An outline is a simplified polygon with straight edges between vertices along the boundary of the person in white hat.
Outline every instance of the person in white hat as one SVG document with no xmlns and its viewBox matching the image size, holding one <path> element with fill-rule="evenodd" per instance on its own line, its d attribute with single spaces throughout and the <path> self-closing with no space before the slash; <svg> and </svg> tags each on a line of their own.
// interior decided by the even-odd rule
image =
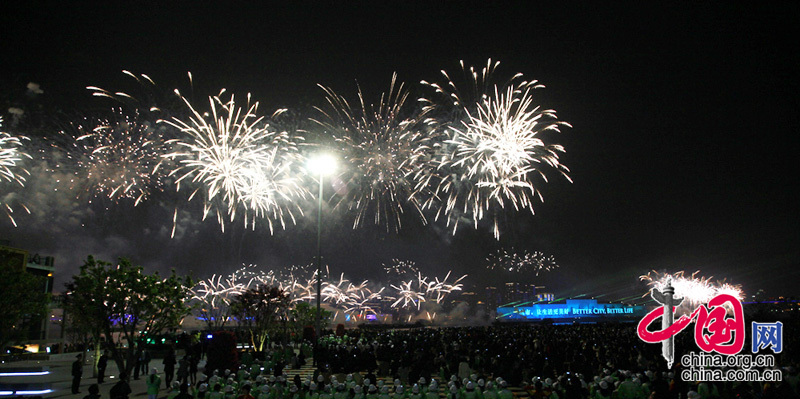
<svg viewBox="0 0 800 399">
<path fill-rule="evenodd" d="M 161 382 L 161 378 L 159 377 L 158 372 L 156 368 L 152 368 L 150 374 L 147 378 L 146 382 L 148 399 L 156 399 L 158 395 L 160 387 Z"/>
</svg>

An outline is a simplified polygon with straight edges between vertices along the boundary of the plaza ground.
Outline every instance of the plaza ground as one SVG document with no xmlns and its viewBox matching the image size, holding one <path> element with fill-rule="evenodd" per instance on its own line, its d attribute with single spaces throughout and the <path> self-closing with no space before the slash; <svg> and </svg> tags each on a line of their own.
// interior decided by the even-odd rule
<svg viewBox="0 0 800 399">
<path fill-rule="evenodd" d="M 0 377 L 0 383 L 40 383 L 49 384 L 53 392 L 41 396 L 48 398 L 81 399 L 88 394 L 88 389 L 91 384 L 96 383 L 96 378 L 92 378 L 92 368 L 90 363 L 85 364 L 79 394 L 71 394 L 71 366 L 75 358 L 76 353 L 53 356 L 50 360 L 34 361 L 21 361 L 2 364 L 0 368 L 15 368 L 48 367 L 51 373 L 41 376 Z M 109 360 L 104 383 L 99 385 L 101 397 L 105 399 L 110 398 L 110 390 L 118 380 L 119 371 L 115 362 Z M 141 376 L 139 380 L 129 380 L 132 392 L 129 398 L 146 398 L 146 388 L 145 377 Z M 303 380 L 313 375 L 314 370 L 311 359 L 308 359 L 308 363 L 299 369 L 284 369 L 291 380 L 295 375 L 299 374 Z M 527 398 L 529 393 L 519 388 L 510 387 L 516 398 Z M 163 366 L 160 359 L 153 359 L 151 366 L 163 371 Z M 166 398 L 168 391 L 163 386 L 157 398 Z M 391 388 L 393 383 L 391 378 L 381 377 Z M 445 393 L 443 389 L 440 396 L 445 398 Z M 163 382 L 163 372 L 161 376 Z"/>
</svg>

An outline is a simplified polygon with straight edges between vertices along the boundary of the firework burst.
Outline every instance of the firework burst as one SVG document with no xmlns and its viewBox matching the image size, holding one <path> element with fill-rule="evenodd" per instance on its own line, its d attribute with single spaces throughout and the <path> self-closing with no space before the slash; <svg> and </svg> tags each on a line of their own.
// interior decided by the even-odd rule
<svg viewBox="0 0 800 399">
<path fill-rule="evenodd" d="M 390 285 L 395 291 L 395 297 L 390 297 L 396 301 L 392 303 L 392 307 L 410 308 L 414 307 L 419 311 L 423 302 L 426 302 L 426 295 L 428 292 L 428 283 L 427 278 L 422 277 L 421 273 L 416 280 L 411 280 L 403 282 L 397 285 Z"/>
<path fill-rule="evenodd" d="M 390 279 L 402 279 L 408 277 L 412 277 L 420 273 L 420 271 L 415 262 L 406 260 L 392 259 L 390 264 L 388 266 L 384 264 L 382 265 L 384 272 L 388 275 Z"/>
<path fill-rule="evenodd" d="M 382 288 L 375 292 L 366 287 L 366 281 L 359 286 L 354 286 L 350 293 L 349 293 L 344 305 L 344 311 L 347 313 L 354 314 L 362 317 L 367 314 L 377 315 L 377 311 L 373 308 L 374 304 L 379 302 L 382 298 L 381 294 L 384 289 Z"/>
<path fill-rule="evenodd" d="M 304 197 L 307 192 L 294 172 L 295 165 L 301 162 L 295 137 L 286 132 L 273 132 L 263 116 L 257 116 L 258 103 L 250 103 L 249 95 L 246 107 L 237 106 L 232 95 L 226 102 L 221 99 L 224 89 L 219 95 L 208 98 L 212 115 L 204 115 L 195 109 L 186 98 L 182 97 L 192 114 L 188 121 L 174 118 L 166 123 L 180 130 L 187 138 L 174 141 L 177 149 L 164 157 L 177 161 L 177 166 L 169 174 L 177 177 L 178 189 L 190 183 L 196 187 L 190 196 L 190 201 L 200 190 L 205 194 L 204 218 L 210 213 L 214 213 L 224 232 L 225 219 L 234 220 L 238 209 L 244 213 L 244 223 L 254 229 L 257 218 L 265 219 L 272 233 L 275 221 L 284 229 L 287 221 L 295 223 L 295 212 L 303 213 L 295 200 Z M 280 115 L 281 109 L 272 116 Z"/>
<path fill-rule="evenodd" d="M 451 275 L 451 271 L 448 271 L 447 275 L 441 280 L 435 278 L 427 284 L 427 296 L 433 299 L 437 303 L 441 303 L 447 296 L 455 291 L 461 291 L 464 286 L 460 282 L 468 276 L 464 275 L 457 279 L 451 284 L 447 281 Z"/>
<path fill-rule="evenodd" d="M 162 156 L 168 152 L 169 146 L 167 141 L 153 124 L 139 117 L 138 111 L 128 114 L 121 109 L 115 109 L 109 118 L 86 118 L 82 121 L 69 124 L 71 132 L 62 131 L 60 135 L 69 139 L 65 147 L 70 159 L 75 163 L 73 189 L 88 193 L 91 197 L 100 196 L 115 201 L 130 199 L 137 205 L 151 196 L 153 192 L 163 188 L 165 175 Z"/>
<path fill-rule="evenodd" d="M 337 280 L 322 281 L 321 300 L 333 311 L 362 318 L 369 314 L 378 315 L 381 311 L 381 302 L 386 299 L 392 308 L 413 313 L 425 311 L 429 319 L 435 318 L 435 313 L 424 303 L 442 304 L 446 298 L 455 292 L 462 290 L 465 275 L 451 282 L 451 271 L 442 278 L 425 276 L 414 267 L 412 262 L 395 260 L 395 268 L 403 271 L 392 278 L 391 288 L 384 288 L 367 280 L 355 284 L 342 273 Z M 199 282 L 192 292 L 193 298 L 198 304 L 199 315 L 208 322 L 214 322 L 230 320 L 229 305 L 235 297 L 248 289 L 264 285 L 279 288 L 288 294 L 292 304 L 303 302 L 314 303 L 316 296 L 316 273 L 312 265 L 294 266 L 272 270 L 253 265 L 245 265 L 226 276 L 214 275 L 210 279 Z"/>
<path fill-rule="evenodd" d="M 235 280 L 235 274 L 225 278 L 223 276 L 214 274 L 210 279 L 199 281 L 197 285 L 191 291 L 191 299 L 199 305 L 198 308 L 200 314 L 212 328 L 222 328 L 230 319 L 231 311 L 230 306 L 233 300 L 248 288 Z"/>
<path fill-rule="evenodd" d="M 669 281 L 675 290 L 675 297 L 685 298 L 682 308 L 691 309 L 700 304 L 704 304 L 714 297 L 721 294 L 728 294 L 740 300 L 745 296 L 740 285 L 736 285 L 721 281 L 714 282 L 711 277 L 698 277 L 699 271 L 696 271 L 687 277 L 684 271 L 677 272 L 672 274 L 668 273 L 660 273 L 656 271 L 652 271 L 640 277 L 641 280 L 647 282 L 648 286 L 662 291 Z"/>
<path fill-rule="evenodd" d="M 343 173 L 348 189 L 336 206 L 345 206 L 356 214 L 353 224 L 354 229 L 366 220 L 371 218 L 376 225 L 386 224 L 387 229 L 400 230 L 401 216 L 410 208 L 425 224 L 426 220 L 417 200 L 411 196 L 414 190 L 414 184 L 411 178 L 420 168 L 420 164 L 429 161 L 432 153 L 431 137 L 426 132 L 422 115 L 418 112 L 407 112 L 405 105 L 409 94 L 401 82 L 398 86 L 396 73 L 392 78 L 389 92 L 381 95 L 379 102 L 375 105 L 366 102 L 359 86 L 358 91 L 358 106 L 352 107 L 348 101 L 328 87 L 320 86 L 325 91 L 328 109 L 317 108 L 325 118 L 314 121 L 330 132 L 343 154 L 349 166 Z"/>
<path fill-rule="evenodd" d="M 31 159 L 31 156 L 23 150 L 23 142 L 30 140 L 23 136 L 16 136 L 0 131 L 0 184 L 16 184 L 24 188 L 25 178 L 31 174 L 24 168 L 22 164 L 25 159 Z M 15 200 L 13 191 L 0 196 L 0 204 L 7 216 L 15 227 L 18 226 L 14 217 L 14 208 L 9 204 Z M 27 213 L 31 213 L 23 203 L 21 206 Z M 0 117 L 0 127 L 2 127 L 2 117 Z"/>
<path fill-rule="evenodd" d="M 553 255 L 547 256 L 543 253 L 538 251 L 531 253 L 527 251 L 523 251 L 522 253 L 510 252 L 504 249 L 501 249 L 487 257 L 487 270 L 500 271 L 512 273 L 524 273 L 526 274 L 533 273 L 537 276 L 542 272 L 551 271 L 559 267 Z"/>
<path fill-rule="evenodd" d="M 446 71 L 441 71 L 446 83 L 442 84 L 421 82 L 434 90 L 439 100 L 422 98 L 423 112 L 437 116 L 439 127 L 448 138 L 440 145 L 435 168 L 421 168 L 415 177 L 417 191 L 433 190 L 433 194 L 423 203 L 423 207 L 436 209 L 436 219 L 447 216 L 447 224 L 455 233 L 462 215 L 470 218 L 475 226 L 489 214 L 493 220 L 493 235 L 499 239 L 498 213 L 510 206 L 516 211 L 526 209 L 533 213 L 534 198 L 544 199 L 531 178 L 538 175 L 546 182 L 545 169 L 555 169 L 569 180 L 567 167 L 560 163 L 558 154 L 565 151 L 563 146 L 545 143 L 541 136 L 546 131 L 560 131 L 561 126 L 570 126 L 565 122 L 557 121 L 555 110 L 543 109 L 534 102 L 534 90 L 545 87 L 534 81 L 525 81 L 520 73 L 504 84 L 498 85 L 491 82 L 494 71 L 499 64 L 489 61 L 480 72 L 461 63 L 466 82 L 464 86 L 454 83 Z"/>
</svg>

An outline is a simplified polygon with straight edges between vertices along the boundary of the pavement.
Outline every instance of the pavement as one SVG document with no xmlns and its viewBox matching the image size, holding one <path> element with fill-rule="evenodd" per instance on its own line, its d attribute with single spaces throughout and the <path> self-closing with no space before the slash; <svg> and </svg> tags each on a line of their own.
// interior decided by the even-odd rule
<svg viewBox="0 0 800 399">
<path fill-rule="evenodd" d="M 48 368 L 50 373 L 45 375 L 27 376 L 0 377 L 0 385 L 16 383 L 38 384 L 46 384 L 52 392 L 39 395 L 29 395 L 47 398 L 81 399 L 88 394 L 88 389 L 91 384 L 96 383 L 97 379 L 92 377 L 91 357 L 84 366 L 83 377 L 81 381 L 79 394 L 71 394 L 71 366 L 77 353 L 51 356 L 51 360 L 13 362 L 0 365 L 0 370 L 11 368 Z M 109 360 L 104 383 L 99 385 L 101 398 L 110 398 L 110 390 L 118 380 L 119 371 L 115 362 Z M 132 391 L 129 398 L 146 398 L 146 375 L 142 375 L 139 380 L 130 379 L 129 384 Z M 290 380 L 298 373 L 303 380 L 313 375 L 312 359 L 308 358 L 308 364 L 299 369 L 284 369 Z M 525 390 L 514 387 L 510 389 L 518 399 L 526 399 L 530 395 Z M 160 372 L 164 369 L 160 359 L 154 359 L 149 366 L 156 367 Z M 157 398 L 166 398 L 168 391 L 163 385 Z M 391 388 L 392 380 L 388 378 L 383 378 Z M 443 389 L 440 397 L 446 397 Z M 16 397 L 26 397 L 18 395 Z M 164 380 L 162 372 L 162 381 Z"/>
<path fill-rule="evenodd" d="M 45 375 L 0 377 L 0 387 L 4 384 L 33 384 L 38 385 L 43 384 L 53 391 L 45 394 L 29 396 L 41 396 L 45 398 L 81 399 L 88 394 L 88 389 L 91 384 L 97 383 L 97 379 L 92 377 L 91 357 L 84 366 L 80 387 L 80 394 L 71 394 L 72 377 L 71 372 L 71 367 L 77 353 L 72 353 L 57 356 L 51 356 L 51 360 L 33 361 L 20 361 L 1 364 L 0 370 L 12 368 L 17 369 L 26 368 L 48 368 L 50 373 Z M 101 398 L 110 398 L 110 390 L 118 380 L 119 370 L 115 362 L 109 360 L 104 383 L 99 385 Z M 146 397 L 146 375 L 142 375 L 139 380 L 130 379 L 129 384 L 132 391 L 130 398 Z M 310 362 L 301 369 L 284 369 L 290 378 L 294 378 L 294 374 L 300 374 L 303 379 L 313 374 L 313 368 Z M 155 367 L 159 370 L 163 383 L 164 379 L 161 359 L 154 359 L 150 364 L 151 368 Z M 157 398 L 166 398 L 168 391 L 163 385 Z M 13 397 L 26 397 L 17 395 Z"/>
</svg>

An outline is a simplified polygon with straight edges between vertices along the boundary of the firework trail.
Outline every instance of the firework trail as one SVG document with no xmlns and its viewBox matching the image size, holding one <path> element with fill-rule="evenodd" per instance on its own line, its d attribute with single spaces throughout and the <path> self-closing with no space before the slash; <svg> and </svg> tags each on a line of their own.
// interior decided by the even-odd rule
<svg viewBox="0 0 800 399">
<path fill-rule="evenodd" d="M 86 87 L 94 97 L 110 99 L 122 105 L 127 109 L 135 109 L 145 118 L 149 120 L 154 120 L 165 117 L 170 110 L 178 108 L 181 104 L 179 98 L 170 91 L 166 91 L 159 88 L 153 80 L 146 74 L 137 74 L 123 69 L 122 73 L 134 79 L 137 84 L 136 92 L 111 91 L 95 86 L 90 86 Z M 188 74 L 190 85 L 192 82 L 192 77 L 190 72 Z"/>
<path fill-rule="evenodd" d="M 499 239 L 498 213 L 510 206 L 516 211 L 527 209 L 533 213 L 534 198 L 543 199 L 532 178 L 537 175 L 547 182 L 544 170 L 555 169 L 569 180 L 567 167 L 560 163 L 558 154 L 565 151 L 563 146 L 545 143 L 541 136 L 546 131 L 558 131 L 568 123 L 558 121 L 554 110 L 544 109 L 534 103 L 533 91 L 545 87 L 534 81 L 527 81 L 518 73 L 502 86 L 491 82 L 494 71 L 499 64 L 489 60 L 484 68 L 478 71 L 461 63 L 466 83 L 462 85 L 455 83 L 446 71 L 441 71 L 446 84 L 421 82 L 434 90 L 435 98 L 422 98 L 423 112 L 432 115 L 447 138 L 441 145 L 434 163 L 436 168 L 421 168 L 415 176 L 417 192 L 424 193 L 427 189 L 434 192 L 423 203 L 423 207 L 437 210 L 435 218 L 446 217 L 448 226 L 455 233 L 462 215 L 470 218 L 475 226 L 488 215 L 493 218 L 493 235 Z"/>
<path fill-rule="evenodd" d="M 640 280 L 646 281 L 649 287 L 663 290 L 669 281 L 675 290 L 675 297 L 681 297 L 685 299 L 680 309 L 687 310 L 693 310 L 698 305 L 707 303 L 711 299 L 720 294 L 728 294 L 740 300 L 745 297 L 740 285 L 735 285 L 722 281 L 713 282 L 711 277 L 706 278 L 697 276 L 700 271 L 696 271 L 687 277 L 684 271 L 677 272 L 672 274 L 668 273 L 660 273 L 656 271 L 653 271 L 640 277 Z M 645 295 L 649 295 L 649 291 Z"/>
<path fill-rule="evenodd" d="M 415 185 L 411 178 L 421 168 L 420 164 L 427 162 L 432 158 L 431 136 L 427 134 L 422 114 L 416 111 L 407 111 L 405 105 L 409 94 L 401 82 L 398 86 L 396 73 L 392 78 L 389 92 L 382 94 L 377 104 L 367 103 L 359 86 L 358 91 L 358 105 L 354 107 L 343 97 L 334 92 L 331 88 L 319 85 L 325 92 L 328 105 L 326 109 L 316 108 L 324 116 L 319 120 L 311 119 L 331 133 L 348 166 L 340 177 L 344 177 L 348 189 L 336 206 L 345 206 L 356 214 L 353 224 L 355 229 L 371 218 L 376 225 L 386 224 L 387 231 L 392 227 L 396 232 L 401 226 L 401 215 L 409 209 L 426 223 L 419 201 L 411 196 Z"/>
<path fill-rule="evenodd" d="M 537 276 L 542 272 L 551 271 L 559 267 L 553 255 L 547 256 L 543 253 L 538 251 L 531 253 L 527 251 L 523 251 L 522 253 L 510 252 L 504 249 L 501 249 L 487 257 L 487 269 L 494 271 L 502 271 L 512 273 L 533 273 Z"/>
<path fill-rule="evenodd" d="M 308 194 L 294 170 L 301 161 L 295 137 L 286 132 L 273 132 L 263 116 L 257 116 L 258 102 L 251 104 L 249 96 L 245 107 L 237 106 L 232 95 L 226 102 L 221 99 L 224 90 L 217 96 L 209 97 L 211 116 L 205 116 L 195 109 L 185 97 L 181 97 L 192 113 L 187 122 L 176 117 L 164 122 L 180 131 L 187 137 L 173 141 L 177 149 L 165 156 L 178 164 L 169 174 L 177 177 L 178 189 L 183 185 L 194 185 L 190 200 L 200 191 L 204 194 L 204 219 L 213 211 L 224 232 L 225 219 L 234 220 L 238 210 L 244 214 L 244 224 L 254 229 L 257 218 L 265 219 L 272 233 L 276 221 L 284 229 L 287 221 L 295 223 L 295 212 L 303 213 L 296 200 Z M 280 115 L 281 109 L 272 116 Z"/>
<path fill-rule="evenodd" d="M 24 160 L 33 158 L 28 153 L 23 150 L 23 142 L 30 140 L 26 137 L 22 136 L 16 136 L 0 131 L 0 188 L 7 184 L 17 184 L 23 188 L 26 178 L 30 174 L 28 170 L 24 168 L 22 164 Z M 0 196 L 0 205 L 7 216 L 15 227 L 18 227 L 14 216 L 14 208 L 9 204 L 15 200 L 15 194 L 9 190 L 7 194 Z M 30 210 L 23 204 L 20 205 L 26 212 L 30 214 Z M 0 128 L 2 128 L 3 119 L 0 116 Z"/>
</svg>

